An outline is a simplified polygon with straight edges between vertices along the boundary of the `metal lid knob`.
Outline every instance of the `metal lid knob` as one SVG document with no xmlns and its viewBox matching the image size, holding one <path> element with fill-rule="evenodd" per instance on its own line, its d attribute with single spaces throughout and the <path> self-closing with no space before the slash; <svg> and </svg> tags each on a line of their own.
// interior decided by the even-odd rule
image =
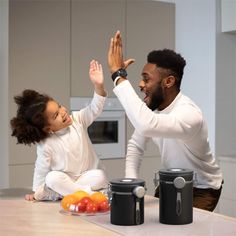
<svg viewBox="0 0 236 236">
<path fill-rule="evenodd" d="M 186 182 L 184 178 L 182 177 L 176 177 L 173 182 L 175 187 L 178 189 L 181 189 L 185 186 Z"/>
<path fill-rule="evenodd" d="M 137 197 L 139 198 L 143 198 L 145 194 L 146 191 L 144 187 L 142 186 L 138 186 L 134 188 L 136 189 L 133 190 L 133 194 Z"/>
</svg>

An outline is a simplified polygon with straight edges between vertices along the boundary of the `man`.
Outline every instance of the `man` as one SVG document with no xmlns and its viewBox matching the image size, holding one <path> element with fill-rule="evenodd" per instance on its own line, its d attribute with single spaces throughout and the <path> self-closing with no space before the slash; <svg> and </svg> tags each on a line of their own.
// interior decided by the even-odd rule
<svg viewBox="0 0 236 236">
<path fill-rule="evenodd" d="M 194 102 L 180 91 L 181 81 L 186 63 L 183 57 L 171 50 L 167 49 L 149 52 L 147 59 L 147 64 L 145 64 L 142 73 L 142 79 L 139 85 L 140 89 L 145 95 L 144 102 L 140 99 L 127 79 L 127 74 L 125 69 L 135 61 L 131 59 L 123 61 L 122 44 L 122 40 L 119 30 L 111 40 L 108 55 L 108 62 L 115 88 L 113 90 L 123 106 L 129 119 L 135 128 L 135 130 L 128 144 L 126 160 L 126 177 L 137 178 L 139 169 L 147 140 L 150 139 L 158 146 L 161 156 L 162 166 L 164 169 L 173 168 L 184 168 L 193 170 L 196 176 L 193 192 L 193 206 L 199 208 L 211 211 L 215 209 L 221 193 L 222 185 L 222 173 L 213 156 L 209 146 L 207 126 L 201 111 Z M 159 196 L 158 189 L 155 196 Z"/>
</svg>

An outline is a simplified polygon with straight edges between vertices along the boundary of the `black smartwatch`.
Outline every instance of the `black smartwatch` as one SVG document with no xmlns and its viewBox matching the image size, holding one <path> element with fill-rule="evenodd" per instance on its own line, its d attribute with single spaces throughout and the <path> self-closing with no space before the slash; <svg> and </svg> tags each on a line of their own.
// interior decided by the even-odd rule
<svg viewBox="0 0 236 236">
<path fill-rule="evenodd" d="M 127 77 L 127 73 L 125 69 L 121 68 L 115 72 L 111 75 L 112 80 L 115 81 L 116 78 L 119 77 L 126 78 Z"/>
</svg>

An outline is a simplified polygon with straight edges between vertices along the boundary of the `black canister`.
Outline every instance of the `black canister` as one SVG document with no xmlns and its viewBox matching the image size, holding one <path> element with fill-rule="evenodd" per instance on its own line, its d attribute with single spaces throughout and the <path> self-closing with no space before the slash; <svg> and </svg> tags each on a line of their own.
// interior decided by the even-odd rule
<svg viewBox="0 0 236 236">
<path fill-rule="evenodd" d="M 110 197 L 110 218 L 111 224 L 120 225 L 138 225 L 144 223 L 144 205 L 145 185 L 145 181 L 140 179 L 126 178 L 121 178 L 110 181 L 109 191 Z"/>
<path fill-rule="evenodd" d="M 160 223 L 177 225 L 184 224 L 192 223 L 193 215 L 193 171 L 185 169 L 177 168 L 172 168 L 174 169 L 160 170 L 159 173 L 159 219 Z"/>
</svg>

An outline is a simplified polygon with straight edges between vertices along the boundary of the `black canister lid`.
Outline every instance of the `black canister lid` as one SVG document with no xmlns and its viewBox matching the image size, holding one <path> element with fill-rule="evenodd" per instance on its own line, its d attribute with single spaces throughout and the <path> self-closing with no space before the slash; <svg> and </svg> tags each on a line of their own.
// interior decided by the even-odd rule
<svg viewBox="0 0 236 236">
<path fill-rule="evenodd" d="M 164 169 L 159 171 L 160 180 L 166 180 L 171 181 L 177 177 L 182 177 L 187 181 L 191 181 L 193 178 L 193 170 L 181 168 L 171 168 L 169 169 Z"/>
<path fill-rule="evenodd" d="M 114 179 L 110 181 L 110 189 L 115 192 L 115 191 L 128 192 L 132 192 L 133 189 L 137 186 L 145 186 L 145 181 L 141 179 L 129 178 L 120 178 L 118 179 Z"/>
</svg>

